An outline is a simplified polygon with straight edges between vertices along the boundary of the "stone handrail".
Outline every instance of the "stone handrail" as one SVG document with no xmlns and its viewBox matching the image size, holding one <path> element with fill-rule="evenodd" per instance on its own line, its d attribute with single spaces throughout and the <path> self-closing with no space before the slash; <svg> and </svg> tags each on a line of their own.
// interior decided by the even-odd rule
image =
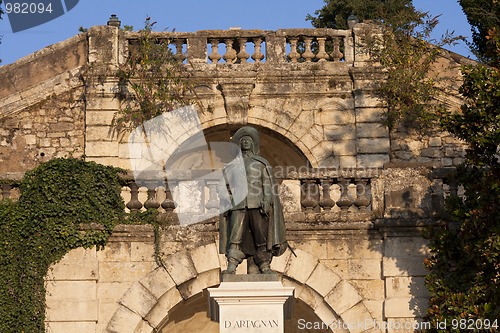
<svg viewBox="0 0 500 333">
<path fill-rule="evenodd" d="M 191 33 L 185 32 L 155 32 L 151 35 L 159 41 L 171 45 L 174 58 L 180 62 L 218 64 L 242 64 L 253 61 L 255 63 L 268 62 L 275 63 L 322 62 L 326 61 L 352 63 L 354 59 L 354 44 L 351 30 L 339 30 L 323 28 L 321 29 L 283 29 L 275 31 L 263 30 L 242 30 L 238 29 L 222 30 L 203 30 Z M 140 34 L 136 32 L 125 32 L 129 47 L 139 39 Z"/>
</svg>

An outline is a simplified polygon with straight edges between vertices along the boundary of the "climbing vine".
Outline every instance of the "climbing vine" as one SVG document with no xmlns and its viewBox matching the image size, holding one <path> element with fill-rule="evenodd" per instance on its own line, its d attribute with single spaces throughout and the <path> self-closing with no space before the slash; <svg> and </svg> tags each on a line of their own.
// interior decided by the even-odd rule
<svg viewBox="0 0 500 333">
<path fill-rule="evenodd" d="M 118 176 L 120 169 L 72 158 L 70 159 L 54 159 L 27 173 L 20 184 L 21 196 L 17 202 L 5 200 L 0 201 L 0 293 L 0 332 L 22 332 L 31 333 L 44 332 L 45 310 L 45 286 L 44 279 L 51 264 L 57 262 L 70 250 L 80 247 L 89 248 L 95 246 L 103 248 L 115 225 L 124 219 L 124 204 L 120 194 L 122 184 Z M 93 225 L 90 229 L 81 226 Z"/>
</svg>

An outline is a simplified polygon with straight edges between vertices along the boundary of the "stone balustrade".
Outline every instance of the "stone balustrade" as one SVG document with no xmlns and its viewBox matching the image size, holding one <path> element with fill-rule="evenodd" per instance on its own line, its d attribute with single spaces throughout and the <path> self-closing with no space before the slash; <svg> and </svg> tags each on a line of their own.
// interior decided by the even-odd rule
<svg viewBox="0 0 500 333">
<path fill-rule="evenodd" d="M 260 63 L 264 62 L 281 63 L 297 63 L 320 62 L 328 61 L 350 63 L 354 62 L 354 44 L 351 30 L 319 29 L 283 29 L 275 31 L 261 30 L 249 30 L 231 29 L 229 30 L 207 30 L 190 33 L 178 32 L 156 32 L 152 35 L 160 43 L 168 43 L 171 49 L 175 60 L 182 63 L 231 64 Z M 137 32 L 126 32 L 126 37 L 130 51 L 137 42 L 140 36 Z"/>
<path fill-rule="evenodd" d="M 285 213 L 307 213 L 354 212 L 359 213 L 372 212 L 372 206 L 377 200 L 373 188 L 373 182 L 379 180 L 381 170 L 377 169 L 369 172 L 355 171 L 341 173 L 337 172 L 312 170 L 307 172 L 287 172 L 276 175 L 278 185 L 276 189 L 281 198 Z M 122 196 L 126 205 L 126 211 L 131 212 L 143 211 L 147 209 L 156 209 L 162 213 L 169 213 L 197 215 L 200 221 L 218 215 L 219 205 L 219 180 L 210 176 L 209 172 L 204 170 L 188 171 L 189 174 L 177 173 L 173 176 L 168 177 L 169 188 L 166 180 L 161 177 L 153 177 L 137 182 L 129 175 L 125 177 L 124 181 L 127 185 L 122 188 Z M 435 185 L 431 192 L 438 195 L 439 207 L 444 201 L 449 195 L 464 197 L 463 187 L 457 185 L 454 170 L 443 172 L 435 172 L 431 177 Z M 17 200 L 20 194 L 19 189 L 21 177 L 0 176 L 0 199 L 10 199 Z M 175 203 L 186 199 L 188 204 L 179 209 Z M 379 183 L 379 187 L 385 186 Z"/>
</svg>

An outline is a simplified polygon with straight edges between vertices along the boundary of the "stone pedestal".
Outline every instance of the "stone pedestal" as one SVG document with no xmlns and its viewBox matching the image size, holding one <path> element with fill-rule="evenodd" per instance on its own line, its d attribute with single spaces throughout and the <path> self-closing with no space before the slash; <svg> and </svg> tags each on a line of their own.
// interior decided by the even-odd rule
<svg viewBox="0 0 500 333">
<path fill-rule="evenodd" d="M 291 318 L 294 292 L 294 287 L 283 287 L 277 275 L 248 274 L 250 275 L 223 275 L 223 281 L 218 288 L 209 288 L 209 309 L 211 321 L 219 322 L 220 333 L 238 332 L 253 333 L 284 333 L 284 321 Z"/>
</svg>

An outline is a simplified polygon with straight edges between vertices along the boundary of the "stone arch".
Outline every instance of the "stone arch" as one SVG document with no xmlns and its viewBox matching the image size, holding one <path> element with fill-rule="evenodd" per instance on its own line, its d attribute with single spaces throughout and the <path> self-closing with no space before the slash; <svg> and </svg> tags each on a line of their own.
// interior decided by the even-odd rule
<svg viewBox="0 0 500 333">
<path fill-rule="evenodd" d="M 249 111 L 244 123 L 234 124 L 229 122 L 226 113 L 215 110 L 211 113 L 207 112 L 200 114 L 201 125 L 204 130 L 218 126 L 235 125 L 239 126 L 246 125 L 256 125 L 277 133 L 286 138 L 306 156 L 309 162 L 311 167 L 315 168 L 319 166 L 319 161 L 316 153 L 318 149 L 324 141 L 323 132 L 321 127 L 315 120 L 314 111 L 302 112 L 298 111 L 294 113 L 281 110 L 277 108 L 270 107 L 252 106 Z"/>
<path fill-rule="evenodd" d="M 210 244 L 187 251 L 183 251 L 172 254 L 164 258 L 164 267 L 157 267 L 146 276 L 132 285 L 119 301 L 119 307 L 108 324 L 107 333 L 149 333 L 158 332 L 168 319 L 169 312 L 175 305 L 200 293 L 206 288 L 217 286 L 220 282 L 220 272 L 224 267 L 225 259 L 219 254 L 215 244 Z M 342 280 L 338 274 L 320 262 L 318 258 L 312 254 L 296 248 L 297 258 L 289 251 L 273 260 L 272 268 L 282 275 L 283 285 L 290 285 L 296 287 L 296 296 L 312 308 L 316 315 L 325 323 L 340 322 L 348 324 L 357 322 L 366 323 L 375 323 L 365 304 L 363 299 L 356 289 L 346 280 Z M 369 329 L 374 327 L 365 326 L 361 331 Z M 375 327 L 372 332 L 380 332 Z M 359 327 L 351 331 L 360 331 Z"/>
</svg>

